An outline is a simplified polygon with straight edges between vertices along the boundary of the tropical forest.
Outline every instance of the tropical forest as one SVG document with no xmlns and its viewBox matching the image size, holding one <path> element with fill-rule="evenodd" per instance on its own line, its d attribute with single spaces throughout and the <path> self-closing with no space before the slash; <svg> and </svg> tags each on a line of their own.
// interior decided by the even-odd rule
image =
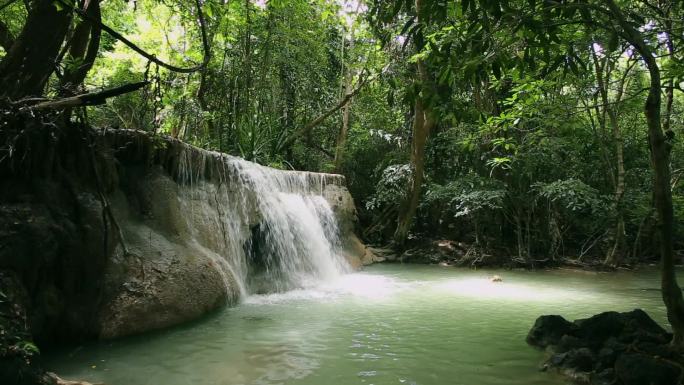
<svg viewBox="0 0 684 385">
<path fill-rule="evenodd" d="M 650 385 L 684 385 L 684 151 L 684 2 L 677 0 L 0 0 L 0 384 L 5 385 Z"/>
</svg>

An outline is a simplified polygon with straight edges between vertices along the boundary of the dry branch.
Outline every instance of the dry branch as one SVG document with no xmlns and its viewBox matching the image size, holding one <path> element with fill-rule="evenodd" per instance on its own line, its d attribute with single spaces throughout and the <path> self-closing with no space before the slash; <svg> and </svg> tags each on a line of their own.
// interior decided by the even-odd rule
<svg viewBox="0 0 684 385">
<path fill-rule="evenodd" d="M 55 0 L 63 6 L 72 9 L 81 19 L 89 21 L 100 28 L 114 38 L 120 41 L 137 53 L 154 63 L 173 72 L 184 73 L 192 73 L 200 70 L 206 67 L 210 59 L 210 48 L 206 31 L 206 24 L 202 10 L 200 0 L 195 0 L 198 20 L 200 25 L 204 54 L 203 63 L 189 68 L 178 67 L 167 63 L 159 59 L 154 55 L 147 52 L 110 27 L 104 24 L 81 9 L 75 8 L 69 4 L 64 0 Z"/>
</svg>

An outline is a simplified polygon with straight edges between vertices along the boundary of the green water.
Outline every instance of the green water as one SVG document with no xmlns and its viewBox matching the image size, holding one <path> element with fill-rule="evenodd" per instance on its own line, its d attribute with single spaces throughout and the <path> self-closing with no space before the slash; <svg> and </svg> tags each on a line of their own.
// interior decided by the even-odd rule
<svg viewBox="0 0 684 385">
<path fill-rule="evenodd" d="M 466 270 L 433 266 L 377 265 L 318 287 L 280 294 L 250 297 L 240 306 L 223 310 L 199 322 L 179 328 L 128 339 L 70 348 L 46 355 L 48 367 L 66 378 L 81 379 L 113 385 L 266 384 L 336 385 L 431 384 L 501 385 L 506 384 L 561 384 L 565 381 L 558 376 L 536 370 L 543 354 L 525 345 L 525 336 L 537 316 L 543 314 L 560 314 L 571 320 L 607 310 L 626 311 L 640 306 L 661 323 L 665 320 L 665 310 L 659 297 L 657 272 L 653 270 L 604 274 L 557 271 L 542 272 Z M 491 283 L 487 278 L 494 274 L 502 275 L 503 283 Z"/>
</svg>

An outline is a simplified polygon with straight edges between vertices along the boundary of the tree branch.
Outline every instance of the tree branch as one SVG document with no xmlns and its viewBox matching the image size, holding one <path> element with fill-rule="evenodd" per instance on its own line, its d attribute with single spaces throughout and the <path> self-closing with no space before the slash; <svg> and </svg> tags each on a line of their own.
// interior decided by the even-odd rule
<svg viewBox="0 0 684 385">
<path fill-rule="evenodd" d="M 382 71 L 375 76 L 371 77 L 366 77 L 360 81 L 358 86 L 353 90 L 345 95 L 338 103 L 326 111 L 286 138 L 277 146 L 277 150 L 281 150 L 291 145 L 299 138 L 309 133 L 314 128 L 320 124 L 326 119 L 347 104 L 347 102 L 359 93 L 364 87 L 367 84 L 387 71 L 388 67 L 385 67 Z"/>
<path fill-rule="evenodd" d="M 78 88 L 83 82 L 88 73 L 94 64 L 99 50 L 101 34 L 100 26 L 87 20 L 82 20 L 75 28 L 73 35 L 69 42 L 69 54 L 71 61 L 79 64 L 75 66 L 67 66 L 64 71 L 63 75 L 60 79 L 60 96 L 73 96 Z M 96 20 L 101 21 L 101 17 L 100 0 L 91 0 L 83 8 L 88 15 Z"/>
<path fill-rule="evenodd" d="M 142 82 L 132 83 L 117 87 L 103 90 L 60 99 L 41 102 L 34 105 L 23 107 L 20 109 L 27 110 L 63 109 L 84 106 L 88 106 L 104 104 L 106 99 L 128 93 L 136 91 L 149 83 L 150 82 L 144 81 Z"/>
<path fill-rule="evenodd" d="M 203 69 L 208 63 L 210 59 L 210 54 L 209 43 L 207 39 L 205 20 L 201 7 L 200 0 L 195 0 L 201 31 L 204 53 L 203 62 L 197 66 L 184 68 L 175 66 L 167 63 L 159 59 L 154 55 L 147 52 L 111 28 L 95 18 L 91 17 L 88 13 L 80 9 L 73 7 L 64 0 L 55 0 L 63 6 L 73 10 L 81 19 L 86 20 L 98 26 L 104 31 L 114 38 L 120 41 L 137 53 L 154 63 L 173 72 L 184 73 L 192 73 Z"/>
</svg>

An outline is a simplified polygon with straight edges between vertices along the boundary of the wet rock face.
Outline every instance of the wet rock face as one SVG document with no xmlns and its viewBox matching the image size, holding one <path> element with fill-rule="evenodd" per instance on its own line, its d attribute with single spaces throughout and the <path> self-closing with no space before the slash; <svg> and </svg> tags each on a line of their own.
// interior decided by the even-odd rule
<svg viewBox="0 0 684 385">
<path fill-rule="evenodd" d="M 197 318 L 223 305 L 236 303 L 241 291 L 232 272 L 225 261 L 232 253 L 224 235 L 214 196 L 217 192 L 215 186 L 209 183 L 198 183 L 192 187 L 192 192 L 185 191 L 160 167 L 151 167 L 143 173 L 132 171 L 126 172 L 125 185 L 109 194 L 111 207 L 116 216 L 123 242 L 119 242 L 111 255 L 104 273 L 104 286 L 96 326 L 100 338 L 113 338 L 171 326 Z"/>
<path fill-rule="evenodd" d="M 104 238 L 101 206 L 92 193 L 85 189 L 76 194 L 69 193 L 67 186 L 44 181 L 35 181 L 29 186 L 27 182 L 14 180 L 14 189 L 5 189 L 0 185 L 0 271 L 18 275 L 28 297 L 27 306 L 28 320 L 32 334 L 39 343 L 45 340 L 69 340 L 76 334 L 92 338 L 96 333 L 93 327 L 96 306 L 102 287 L 102 279 L 108 254 L 113 250 L 111 243 L 106 243 Z"/>
<path fill-rule="evenodd" d="M 338 220 L 342 250 L 344 256 L 352 267 L 357 268 L 361 266 L 383 261 L 385 259 L 380 257 L 369 248 L 361 242 L 357 235 L 358 218 L 355 204 L 348 190 L 342 183 L 326 185 L 323 191 L 323 196 L 329 203 Z"/>
<path fill-rule="evenodd" d="M 586 319 L 582 319 L 571 322 L 558 315 L 541 316 L 537 320 L 527 336 L 527 341 L 530 345 L 548 350 L 549 356 L 542 368 L 556 368 L 573 379 L 596 385 L 676 385 L 681 383 L 683 374 L 682 367 L 684 360 L 680 354 L 669 347 L 671 336 L 642 310 L 636 309 L 630 312 L 604 312 Z"/>
<path fill-rule="evenodd" d="M 227 303 L 234 303 L 239 295 L 231 285 L 226 285 L 213 261 L 201 255 L 182 258 L 166 258 L 162 261 L 148 261 L 144 260 L 130 261 L 131 265 L 140 264 L 134 275 L 127 275 L 121 290 L 116 290 L 113 296 L 102 309 L 100 313 L 100 338 L 113 338 L 171 326 L 197 318 Z"/>
<path fill-rule="evenodd" d="M 237 200 L 238 178 L 227 174 L 220 154 L 203 151 L 169 138 L 152 137 L 145 133 L 118 130 L 94 133 L 94 155 L 80 132 L 70 137 L 46 138 L 41 134 L 31 140 L 33 146 L 40 142 L 46 147 L 16 165 L 0 164 L 0 272 L 7 271 L 20 277 L 20 284 L 27 295 L 27 311 L 31 331 L 39 343 L 99 337 L 110 338 L 166 327 L 193 319 L 226 304 L 235 303 L 242 293 L 240 263 L 233 260 L 249 238 L 249 229 L 260 221 L 257 204 L 246 195 Z M 356 211 L 342 176 L 306 174 L 325 185 L 324 194 L 340 223 L 340 235 L 347 259 L 356 266 L 373 261 L 373 256 L 355 235 Z M 226 204 L 235 206 L 233 211 L 227 210 Z"/>
</svg>

